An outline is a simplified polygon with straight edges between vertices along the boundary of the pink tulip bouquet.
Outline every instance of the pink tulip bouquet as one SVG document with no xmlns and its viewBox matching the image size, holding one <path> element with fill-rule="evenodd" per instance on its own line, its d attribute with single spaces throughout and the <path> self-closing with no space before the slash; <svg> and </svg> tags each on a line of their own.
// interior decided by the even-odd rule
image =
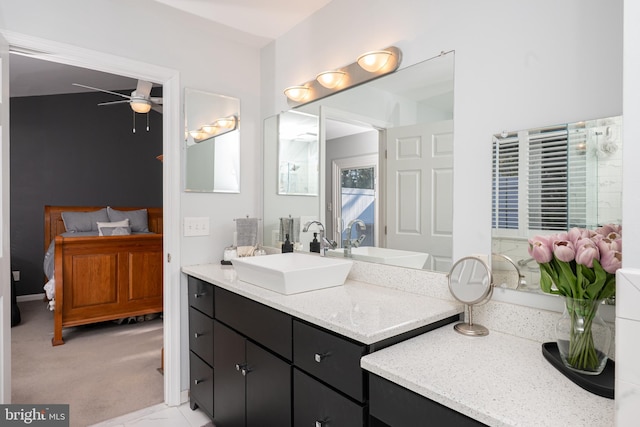
<svg viewBox="0 0 640 427">
<path fill-rule="evenodd" d="M 541 288 L 544 292 L 576 299 L 601 300 L 612 297 L 615 293 L 615 273 L 621 267 L 622 249 L 621 227 L 617 225 L 607 225 L 594 230 L 574 228 L 565 233 L 543 236 L 539 236 L 529 239 L 529 253 L 540 265 L 541 276 L 540 281 Z"/>
<path fill-rule="evenodd" d="M 611 333 L 608 327 L 597 314 L 601 301 L 615 296 L 615 273 L 621 266 L 622 252 L 621 226 L 616 225 L 607 225 L 594 230 L 573 228 L 569 232 L 545 236 L 539 236 L 529 239 L 529 253 L 540 265 L 540 285 L 543 292 L 565 296 L 565 312 L 556 325 L 556 337 L 561 358 L 566 366 L 582 373 L 594 375 L 600 373 L 606 365 Z"/>
</svg>

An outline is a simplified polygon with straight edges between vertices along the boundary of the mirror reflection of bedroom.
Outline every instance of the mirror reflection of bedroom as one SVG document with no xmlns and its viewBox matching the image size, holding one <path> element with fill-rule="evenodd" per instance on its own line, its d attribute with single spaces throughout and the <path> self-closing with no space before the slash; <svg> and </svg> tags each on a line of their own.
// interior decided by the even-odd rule
<svg viewBox="0 0 640 427">
<path fill-rule="evenodd" d="M 37 59 L 25 54 L 13 53 L 10 60 L 11 158 L 11 248 L 12 292 L 15 296 L 12 313 L 12 403 L 70 403 L 72 419 L 81 423 L 87 410 L 87 421 L 104 420 L 163 402 L 162 233 L 162 87 L 152 83 Z"/>
</svg>

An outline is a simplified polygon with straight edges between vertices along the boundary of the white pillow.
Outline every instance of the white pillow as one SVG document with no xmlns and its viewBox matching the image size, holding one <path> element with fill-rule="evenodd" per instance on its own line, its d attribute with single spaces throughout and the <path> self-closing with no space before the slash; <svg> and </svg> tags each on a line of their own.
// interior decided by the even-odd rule
<svg viewBox="0 0 640 427">
<path fill-rule="evenodd" d="M 129 219 L 123 219 L 125 220 L 114 222 L 97 222 L 98 231 L 100 236 L 130 235 L 131 231 Z"/>
</svg>

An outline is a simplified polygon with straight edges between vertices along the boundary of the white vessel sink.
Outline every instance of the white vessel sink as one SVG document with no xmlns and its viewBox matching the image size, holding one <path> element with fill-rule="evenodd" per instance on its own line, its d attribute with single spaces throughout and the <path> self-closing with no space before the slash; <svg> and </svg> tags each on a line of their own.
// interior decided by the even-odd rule
<svg viewBox="0 0 640 427">
<path fill-rule="evenodd" d="M 237 258 L 232 260 L 238 279 L 286 295 L 343 285 L 352 266 L 352 261 L 347 259 L 330 258 L 296 252 L 254 257 Z"/>
<path fill-rule="evenodd" d="M 351 249 L 352 259 L 357 260 L 393 265 L 411 268 L 422 269 L 427 261 L 429 255 L 425 253 L 384 248 L 363 246 Z M 334 249 L 328 251 L 327 254 L 332 257 L 344 257 L 344 249 Z"/>
</svg>

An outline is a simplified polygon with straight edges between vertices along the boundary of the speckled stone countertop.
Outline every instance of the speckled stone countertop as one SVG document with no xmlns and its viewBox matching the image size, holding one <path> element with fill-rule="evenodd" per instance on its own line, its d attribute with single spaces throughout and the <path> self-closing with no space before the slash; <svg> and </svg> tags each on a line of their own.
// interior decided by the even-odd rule
<svg viewBox="0 0 640 427">
<path fill-rule="evenodd" d="M 491 426 L 591 426 L 614 426 L 614 400 L 601 397 L 584 390 L 565 377 L 544 358 L 541 351 L 541 343 L 493 331 L 484 337 L 468 337 L 455 332 L 451 324 L 365 356 L 361 361 L 361 366 L 367 370 L 452 409 Z"/>
<path fill-rule="evenodd" d="M 183 267 L 182 272 L 218 286 L 347 337 L 365 344 L 372 344 L 461 313 L 464 307 L 459 303 L 401 291 L 384 287 L 351 280 L 347 280 L 344 285 L 330 288 L 290 295 L 284 295 L 244 282 L 237 280 L 233 267 L 214 264 L 204 264 Z"/>
</svg>

